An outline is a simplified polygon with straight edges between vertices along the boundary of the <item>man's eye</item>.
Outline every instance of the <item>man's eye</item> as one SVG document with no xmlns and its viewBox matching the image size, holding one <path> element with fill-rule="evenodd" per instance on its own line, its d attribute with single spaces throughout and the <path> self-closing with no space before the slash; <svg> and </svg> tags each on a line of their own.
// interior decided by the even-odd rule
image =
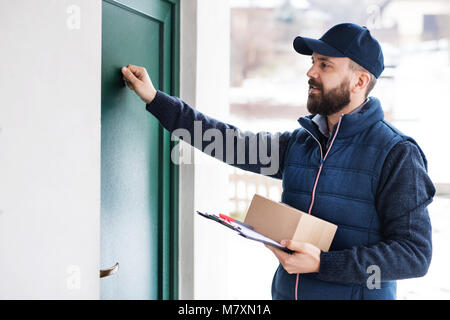
<svg viewBox="0 0 450 320">
<path fill-rule="evenodd" d="M 324 68 L 328 67 L 329 65 L 325 63 L 323 63 L 320 65 Z"/>
</svg>

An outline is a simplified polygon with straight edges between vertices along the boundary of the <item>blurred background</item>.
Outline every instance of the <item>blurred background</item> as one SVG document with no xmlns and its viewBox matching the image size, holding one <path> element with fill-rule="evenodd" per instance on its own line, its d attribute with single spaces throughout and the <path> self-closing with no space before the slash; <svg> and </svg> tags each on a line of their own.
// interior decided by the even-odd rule
<svg viewBox="0 0 450 320">
<path fill-rule="evenodd" d="M 272 252 L 259 243 L 236 236 L 232 231 L 195 214 L 195 210 L 229 214 L 242 220 L 255 192 L 280 202 L 281 181 L 239 170 L 202 153 L 182 141 L 172 150 L 170 136 L 145 109 L 143 102 L 123 84 L 119 68 L 129 63 L 146 66 L 159 89 L 180 98 L 207 115 L 249 131 L 283 132 L 298 129 L 298 118 L 307 114 L 307 72 L 311 63 L 310 57 L 297 54 L 291 45 L 297 35 L 317 38 L 336 23 L 351 22 L 367 26 L 382 45 L 386 68 L 372 94 L 381 100 L 386 118 L 406 134 L 417 140 L 428 158 L 429 173 L 438 192 L 429 209 L 433 230 L 433 259 L 427 276 L 398 282 L 398 299 L 450 299 L 449 258 L 447 251 L 450 235 L 450 174 L 447 144 L 450 91 L 450 0 L 88 0 L 0 0 L 0 60 L 7 61 L 0 74 L 0 236 L 0 299 L 271 299 L 271 282 L 278 263 Z M 105 278 L 99 279 L 99 269 L 109 268 L 120 261 L 120 272 Z M 178 150 L 181 161 L 176 168 L 170 159 Z M 22 74 L 27 74 L 27 94 L 20 85 Z"/>
<path fill-rule="evenodd" d="M 450 33 L 450 1 L 428 0 L 337 0 L 333 1 L 317 0 L 230 0 L 230 77 L 228 122 L 242 129 L 253 131 L 276 131 L 295 130 L 298 126 L 297 119 L 306 114 L 307 86 L 307 72 L 311 63 L 308 57 L 299 55 L 292 49 L 292 41 L 298 35 L 318 38 L 333 25 L 344 22 L 350 22 L 366 26 L 382 45 L 386 67 L 371 95 L 380 98 L 387 119 L 406 134 L 411 136 L 420 144 L 428 159 L 429 173 L 437 189 L 437 195 L 429 208 L 433 229 L 433 258 L 428 274 L 422 278 L 398 281 L 398 299 L 450 299 L 450 279 L 446 276 L 449 260 L 446 245 L 450 236 L 450 172 L 448 168 L 449 152 L 446 147 L 447 123 L 450 113 L 449 109 L 450 57 L 449 45 Z M 229 238 L 227 299 L 270 299 L 270 288 L 273 274 L 279 262 L 265 248 L 230 234 Z M 229 167 L 229 202 L 225 205 L 233 216 L 244 220 L 246 210 L 255 192 L 279 201 L 281 197 L 281 181 Z M 248 285 L 242 285 L 245 280 Z"/>
</svg>

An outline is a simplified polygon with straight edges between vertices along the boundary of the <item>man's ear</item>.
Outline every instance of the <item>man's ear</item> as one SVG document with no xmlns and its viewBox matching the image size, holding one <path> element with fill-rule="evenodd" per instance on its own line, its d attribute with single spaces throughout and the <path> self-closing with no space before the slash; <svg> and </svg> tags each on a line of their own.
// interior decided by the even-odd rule
<svg viewBox="0 0 450 320">
<path fill-rule="evenodd" d="M 355 73 L 355 77 L 356 77 L 352 90 L 354 93 L 365 92 L 366 88 L 370 81 L 370 75 L 366 72 L 360 71 Z"/>
</svg>

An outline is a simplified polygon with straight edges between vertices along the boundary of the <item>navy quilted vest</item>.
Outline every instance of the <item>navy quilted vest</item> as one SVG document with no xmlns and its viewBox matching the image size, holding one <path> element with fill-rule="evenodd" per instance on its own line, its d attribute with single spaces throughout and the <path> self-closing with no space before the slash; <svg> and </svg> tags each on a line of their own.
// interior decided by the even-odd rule
<svg viewBox="0 0 450 320">
<path fill-rule="evenodd" d="M 305 212 L 309 211 L 312 200 L 313 189 L 322 161 L 323 165 L 318 180 L 311 214 L 338 225 L 337 231 L 330 250 L 340 250 L 357 246 L 369 246 L 382 240 L 379 218 L 375 206 L 375 198 L 380 174 L 386 157 L 395 144 L 405 139 L 415 142 L 382 119 L 384 115 L 378 99 L 370 97 L 368 102 L 359 113 L 342 116 L 334 141 L 324 161 L 325 151 L 321 149 L 318 129 L 311 120 L 312 115 L 298 119 L 302 127 L 295 130 L 287 149 L 284 161 L 282 202 Z M 396 281 L 382 282 L 381 289 L 368 289 L 366 283 L 358 284 L 334 283 L 319 280 L 316 274 L 304 274 L 299 276 L 298 287 L 298 299 L 396 299 Z M 275 274 L 272 285 L 272 299 L 294 299 L 297 274 L 288 274 L 280 264 Z"/>
</svg>

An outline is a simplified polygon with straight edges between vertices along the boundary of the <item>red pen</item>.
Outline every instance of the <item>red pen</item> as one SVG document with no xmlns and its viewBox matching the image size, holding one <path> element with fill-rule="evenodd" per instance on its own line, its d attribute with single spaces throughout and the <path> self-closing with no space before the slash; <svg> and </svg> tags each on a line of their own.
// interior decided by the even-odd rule
<svg viewBox="0 0 450 320">
<path fill-rule="evenodd" d="M 253 230 L 253 227 L 242 222 L 233 218 L 228 216 L 221 213 L 219 213 L 219 217 L 228 222 L 233 222 L 240 225 L 252 230 Z"/>
</svg>

